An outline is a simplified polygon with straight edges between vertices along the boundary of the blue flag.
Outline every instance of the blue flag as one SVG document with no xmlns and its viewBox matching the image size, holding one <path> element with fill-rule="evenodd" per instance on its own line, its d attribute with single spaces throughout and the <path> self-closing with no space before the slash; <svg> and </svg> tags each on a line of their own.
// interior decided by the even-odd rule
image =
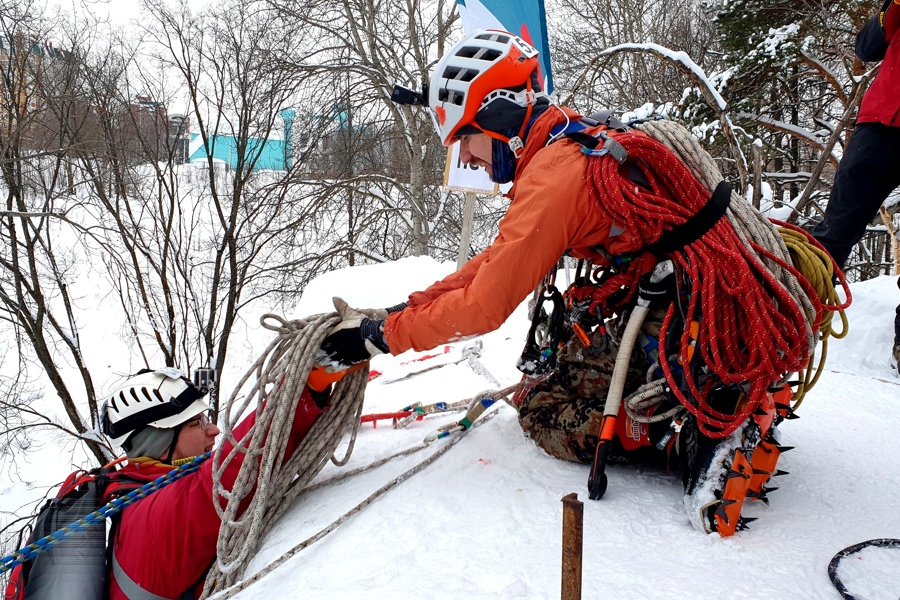
<svg viewBox="0 0 900 600">
<path fill-rule="evenodd" d="M 456 0 L 465 33 L 469 33 L 478 29 L 502 29 L 518 35 L 538 50 L 542 78 L 545 83 L 545 91 L 551 94 L 553 90 L 549 45 L 547 33 L 546 18 L 543 0 Z"/>
</svg>

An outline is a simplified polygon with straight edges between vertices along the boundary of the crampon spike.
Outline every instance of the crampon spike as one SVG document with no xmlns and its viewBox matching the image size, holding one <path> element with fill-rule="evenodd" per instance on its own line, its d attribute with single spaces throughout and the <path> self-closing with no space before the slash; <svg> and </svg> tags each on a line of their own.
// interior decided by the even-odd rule
<svg viewBox="0 0 900 600">
<path fill-rule="evenodd" d="M 744 500 L 750 487 L 752 468 L 750 463 L 741 450 L 737 448 L 734 452 L 732 467 L 726 475 L 721 504 L 716 508 L 713 519 L 715 530 L 723 538 L 734 534 L 736 530 Z"/>
<path fill-rule="evenodd" d="M 747 530 L 750 523 L 758 519 L 757 518 L 743 517 L 739 517 L 738 522 L 736 526 L 736 531 L 742 531 Z"/>
<path fill-rule="evenodd" d="M 756 501 L 760 501 L 769 506 L 769 502 L 768 498 L 764 492 L 760 492 L 750 489 L 747 493 L 747 498 Z"/>
</svg>

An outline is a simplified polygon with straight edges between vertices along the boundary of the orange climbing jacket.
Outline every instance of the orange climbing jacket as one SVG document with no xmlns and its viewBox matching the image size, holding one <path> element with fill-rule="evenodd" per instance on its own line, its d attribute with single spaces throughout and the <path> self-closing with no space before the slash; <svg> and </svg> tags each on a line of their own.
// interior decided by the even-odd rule
<svg viewBox="0 0 900 600">
<path fill-rule="evenodd" d="M 398 354 L 410 349 L 427 350 L 444 343 L 492 331 L 501 325 L 566 251 L 574 257 L 602 259 L 594 247 L 602 247 L 611 254 L 619 254 L 640 245 L 629 231 L 623 231 L 611 217 L 598 209 L 586 177 L 591 159 L 580 152 L 580 146 L 574 141 L 563 139 L 545 147 L 551 129 L 566 121 L 565 115 L 560 110 L 552 109 L 545 112 L 533 125 L 522 157 L 518 160 L 515 184 L 509 194 L 511 203 L 499 226 L 499 233 L 490 247 L 469 261 L 456 273 L 409 297 L 409 307 L 388 317 L 384 330 L 391 353 Z M 572 121 L 580 119 L 580 115 L 563 108 Z M 607 128 L 603 126 L 585 130 L 591 134 Z M 640 131 L 630 135 L 644 136 Z"/>
</svg>

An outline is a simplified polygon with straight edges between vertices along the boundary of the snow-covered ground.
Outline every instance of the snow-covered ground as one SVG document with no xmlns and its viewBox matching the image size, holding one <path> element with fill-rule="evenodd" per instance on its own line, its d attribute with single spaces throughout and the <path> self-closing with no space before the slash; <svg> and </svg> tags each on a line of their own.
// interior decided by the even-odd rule
<svg viewBox="0 0 900 600">
<path fill-rule="evenodd" d="M 797 447 L 783 455 L 778 466 L 791 474 L 777 478 L 770 505 L 746 506 L 743 515 L 758 518 L 748 530 L 726 539 L 694 531 L 683 508 L 680 477 L 650 467 L 609 465 L 609 488 L 602 501 L 587 500 L 588 467 L 559 461 L 545 454 L 522 434 L 513 410 L 501 402 L 490 412 L 496 416 L 468 433 L 444 455 L 386 493 L 320 541 L 302 551 L 236 596 L 243 599 L 266 598 L 340 599 L 345 598 L 558 598 L 560 593 L 562 497 L 575 491 L 584 503 L 583 598 L 798 599 L 839 599 L 825 572 L 831 557 L 843 548 L 868 539 L 900 537 L 900 441 L 900 415 L 894 404 L 900 396 L 900 378 L 889 364 L 894 308 L 899 300 L 895 276 L 853 285 L 854 302 L 849 310 L 850 332 L 846 339 L 831 341 L 825 374 L 797 412 L 801 418 L 780 426 L 781 443 Z M 395 411 L 410 404 L 462 400 L 497 386 L 459 360 L 466 341 L 435 358 L 409 363 L 417 354 L 374 358 L 372 368 L 382 372 L 367 388 L 365 413 Z M 437 440 L 425 450 L 300 498 L 265 540 L 247 575 L 252 575 L 353 508 L 387 482 L 429 457 L 449 441 Z M 310 284 L 291 318 L 330 310 L 330 296 L 340 296 L 356 307 L 389 306 L 451 271 L 452 266 L 421 257 L 381 265 L 357 267 L 328 274 Z M 838 574 L 855 598 L 896 600 L 900 595 L 900 550 L 870 548 L 846 560 Z M 458 414 L 429 417 L 397 431 L 387 422 L 362 426 L 348 469 L 364 466 L 379 458 L 416 445 L 441 425 L 459 418 Z M 524 304 L 499 330 L 483 337 L 480 361 L 504 387 L 521 378 L 514 366 L 528 328 Z M 19 463 L 37 487 L 63 479 L 74 457 L 60 456 L 49 445 Z M 232 382 L 270 337 L 249 321 L 230 376 Z M 1 510 L 17 509 L 28 492 L 6 462 L 0 485 Z M 329 464 L 319 481 L 342 472 Z M 403 376 L 441 364 L 447 364 L 407 378 Z"/>
<path fill-rule="evenodd" d="M 584 502 L 583 597 L 588 598 L 682 598 L 689 599 L 762 598 L 839 598 L 825 572 L 832 555 L 845 547 L 872 538 L 900 537 L 900 441 L 900 415 L 894 406 L 900 396 L 900 380 L 889 364 L 893 317 L 898 298 L 896 278 L 885 277 L 854 286 L 848 338 L 831 342 L 826 372 L 798 411 L 801 418 L 781 425 L 781 442 L 797 448 L 783 455 L 778 466 L 791 474 L 779 477 L 769 505 L 745 507 L 744 516 L 759 517 L 748 530 L 727 539 L 694 531 L 683 508 L 680 478 L 648 467 L 609 466 L 609 490 L 600 502 L 586 499 L 587 466 L 556 461 L 524 437 L 512 409 L 501 403 L 495 418 L 474 430 L 438 460 L 382 496 L 327 537 L 303 551 L 236 597 L 243 598 L 556 598 L 560 595 L 562 497 L 575 491 Z M 393 411 L 415 402 L 459 401 L 495 386 L 462 363 L 431 370 L 414 377 L 387 383 L 412 371 L 460 359 L 462 342 L 444 356 L 403 366 L 413 355 L 375 358 L 372 367 L 384 373 L 367 387 L 366 412 Z M 428 457 L 429 450 L 300 499 L 264 543 L 248 575 L 259 570 L 345 513 L 391 479 Z M 336 273 L 308 290 L 296 314 L 326 311 L 329 297 L 337 293 L 356 306 L 388 306 L 403 296 L 392 268 L 426 284 L 432 269 L 425 258 Z M 900 550 L 868 549 L 844 561 L 838 575 L 856 598 L 896 599 L 900 594 Z M 402 448 L 412 447 L 453 416 L 421 420 L 402 430 L 364 425 L 348 468 L 359 467 Z M 520 375 L 514 368 L 527 328 L 524 304 L 500 330 L 483 337 L 482 363 L 504 386 L 517 382 Z M 331 477 L 339 470 L 330 466 L 319 478 Z"/>
</svg>

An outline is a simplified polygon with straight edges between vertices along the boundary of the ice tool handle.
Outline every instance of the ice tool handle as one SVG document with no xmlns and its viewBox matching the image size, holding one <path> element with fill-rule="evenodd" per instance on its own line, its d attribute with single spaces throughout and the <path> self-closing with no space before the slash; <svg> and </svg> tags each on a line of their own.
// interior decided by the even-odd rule
<svg viewBox="0 0 900 600">
<path fill-rule="evenodd" d="M 607 487 L 607 477 L 605 472 L 610 446 L 615 433 L 617 416 L 621 405 L 625 382 L 632 352 L 643 322 L 654 298 L 639 294 L 636 305 L 629 318 L 618 352 L 608 395 L 605 403 L 604 412 L 600 427 L 597 446 L 588 481 L 589 499 L 594 500 L 602 499 Z M 655 266 L 650 277 L 650 284 L 657 284 L 674 274 L 674 265 L 671 260 L 663 260 Z"/>
</svg>

